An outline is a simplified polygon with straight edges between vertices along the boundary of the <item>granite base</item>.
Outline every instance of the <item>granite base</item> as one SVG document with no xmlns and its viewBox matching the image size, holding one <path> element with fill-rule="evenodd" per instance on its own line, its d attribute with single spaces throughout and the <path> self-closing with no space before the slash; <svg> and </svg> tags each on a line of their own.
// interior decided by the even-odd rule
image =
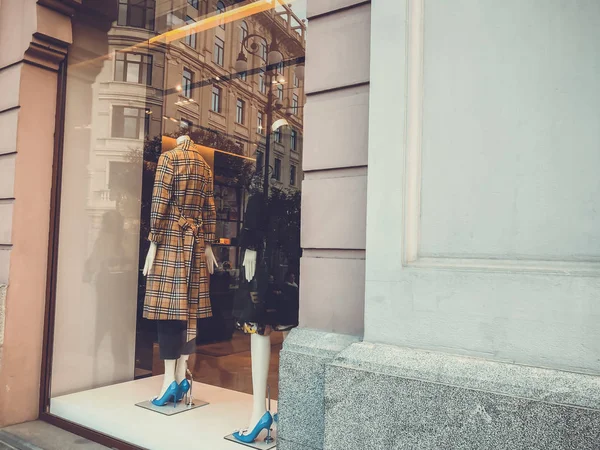
<svg viewBox="0 0 600 450">
<path fill-rule="evenodd" d="M 324 450 L 437 450 L 441 449 L 480 450 L 563 450 L 567 449 L 600 450 L 600 377 L 517 365 L 367 343 L 356 343 L 344 350 L 328 363 L 325 375 L 325 417 Z"/>
<path fill-rule="evenodd" d="M 325 368 L 340 352 L 360 339 L 356 337 L 299 328 L 293 330 L 285 341 L 280 356 L 278 413 L 279 413 L 277 450 L 322 450 L 324 439 L 324 392 Z"/>
</svg>

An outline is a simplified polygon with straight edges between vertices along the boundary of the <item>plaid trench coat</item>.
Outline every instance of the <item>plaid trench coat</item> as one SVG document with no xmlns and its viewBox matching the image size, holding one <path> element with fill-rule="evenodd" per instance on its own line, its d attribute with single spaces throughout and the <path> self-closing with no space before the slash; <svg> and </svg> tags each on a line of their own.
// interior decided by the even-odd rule
<svg viewBox="0 0 600 450">
<path fill-rule="evenodd" d="M 209 276 L 205 254 L 205 243 L 215 243 L 216 213 L 213 195 L 213 178 L 209 166 L 188 141 L 162 154 L 158 162 L 153 190 L 149 241 L 157 243 L 157 251 L 154 262 L 147 279 L 143 316 L 152 320 L 185 320 L 187 324 L 187 341 L 195 339 L 197 326 L 195 320 L 212 316 L 209 294 Z"/>
</svg>

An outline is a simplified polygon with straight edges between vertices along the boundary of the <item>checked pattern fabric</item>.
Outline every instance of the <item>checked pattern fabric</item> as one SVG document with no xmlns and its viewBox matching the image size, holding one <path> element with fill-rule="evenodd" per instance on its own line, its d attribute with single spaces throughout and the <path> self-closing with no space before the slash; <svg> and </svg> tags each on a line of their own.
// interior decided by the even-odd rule
<svg viewBox="0 0 600 450">
<path fill-rule="evenodd" d="M 157 251 L 154 263 L 147 278 L 143 315 L 146 319 L 157 320 L 185 320 L 187 324 L 187 342 L 196 338 L 197 319 L 211 317 L 212 313 L 209 295 L 209 276 L 205 253 L 205 243 L 216 243 L 216 213 L 213 194 L 213 178 L 210 168 L 200 154 L 188 141 L 162 154 L 158 162 L 153 190 L 151 214 L 151 228 L 149 239 L 157 244 Z"/>
</svg>

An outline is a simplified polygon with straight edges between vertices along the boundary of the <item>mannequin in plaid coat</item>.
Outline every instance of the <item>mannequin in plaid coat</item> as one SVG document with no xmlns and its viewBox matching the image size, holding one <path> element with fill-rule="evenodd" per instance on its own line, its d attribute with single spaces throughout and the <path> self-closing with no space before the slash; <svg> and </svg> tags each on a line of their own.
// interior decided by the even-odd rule
<svg viewBox="0 0 600 450">
<path fill-rule="evenodd" d="M 154 320 L 185 321 L 187 327 L 185 343 L 195 341 L 197 319 L 212 316 L 209 294 L 209 261 L 211 270 L 216 263 L 210 245 L 215 243 L 216 213 L 213 195 L 213 178 L 210 168 L 198 151 L 194 149 L 193 142 L 187 136 L 179 139 L 177 147 L 162 154 L 158 162 L 152 198 L 150 242 L 151 246 L 144 269 L 147 279 L 143 313 L 144 318 Z M 185 363 L 189 354 L 173 368 L 167 367 L 177 361 L 166 361 L 165 385 L 175 378 L 180 383 L 185 377 Z"/>
</svg>

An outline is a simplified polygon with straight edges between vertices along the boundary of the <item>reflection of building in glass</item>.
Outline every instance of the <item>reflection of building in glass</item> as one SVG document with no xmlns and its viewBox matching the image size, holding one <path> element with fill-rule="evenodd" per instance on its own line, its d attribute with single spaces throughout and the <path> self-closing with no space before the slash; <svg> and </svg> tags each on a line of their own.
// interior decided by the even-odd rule
<svg viewBox="0 0 600 450">
<path fill-rule="evenodd" d="M 119 0 L 118 18 L 109 32 L 108 55 L 96 80 L 92 112 L 93 121 L 89 165 L 90 190 L 88 203 L 94 230 L 98 230 L 102 214 L 108 210 L 127 208 L 123 213 L 127 223 L 139 223 L 139 199 L 142 194 L 142 163 L 144 139 L 189 132 L 197 137 L 198 143 L 229 152 L 233 152 L 257 160 L 259 168 L 263 166 L 268 123 L 266 110 L 267 94 L 271 88 L 279 107 L 271 119 L 279 127 L 272 132 L 269 168 L 272 186 L 282 189 L 299 190 L 302 178 L 301 171 L 304 91 L 302 82 L 296 75 L 294 61 L 304 55 L 306 25 L 286 6 L 258 13 L 233 22 L 218 24 L 198 33 L 191 33 L 168 43 L 148 44 L 151 37 L 198 22 L 236 7 L 235 2 L 176 0 L 169 2 Z M 266 37 L 277 36 L 284 61 L 277 67 L 276 84 L 269 86 L 265 72 L 266 44 L 256 39 L 257 55 L 248 54 L 248 72 L 236 73 L 235 65 L 244 39 L 253 33 Z M 236 237 L 243 201 L 242 191 L 232 192 L 233 187 L 216 187 L 217 202 L 222 201 L 222 236 L 227 239 Z M 231 168 L 219 167 L 217 157 L 215 175 L 217 183 L 232 176 Z"/>
<path fill-rule="evenodd" d="M 225 11 L 240 2 L 204 1 L 176 0 L 168 4 L 151 0 L 137 1 L 119 0 L 118 19 L 109 32 L 109 56 L 96 80 L 94 123 L 90 159 L 90 209 L 97 218 L 105 211 L 130 198 L 138 198 L 141 190 L 140 164 L 145 137 L 177 134 L 189 130 L 193 134 L 200 132 L 209 142 L 198 142 L 226 151 L 234 150 L 263 164 L 267 123 L 266 104 L 268 91 L 271 87 L 280 107 L 273 117 L 273 122 L 286 124 L 273 131 L 269 169 L 273 186 L 285 189 L 299 189 L 302 178 L 301 170 L 304 90 L 302 82 L 295 74 L 294 60 L 305 55 L 298 52 L 305 44 L 305 24 L 286 6 L 252 15 L 237 21 L 219 24 L 202 32 L 189 34 L 168 44 L 147 44 L 153 36 L 197 22 Z M 253 34 L 276 37 L 283 44 L 280 49 L 284 59 L 277 70 L 281 76 L 275 77 L 280 83 L 267 87 L 265 71 L 266 44 L 257 38 L 256 43 L 264 51 L 248 56 L 248 72 L 236 73 L 234 66 L 245 37 Z"/>
</svg>

